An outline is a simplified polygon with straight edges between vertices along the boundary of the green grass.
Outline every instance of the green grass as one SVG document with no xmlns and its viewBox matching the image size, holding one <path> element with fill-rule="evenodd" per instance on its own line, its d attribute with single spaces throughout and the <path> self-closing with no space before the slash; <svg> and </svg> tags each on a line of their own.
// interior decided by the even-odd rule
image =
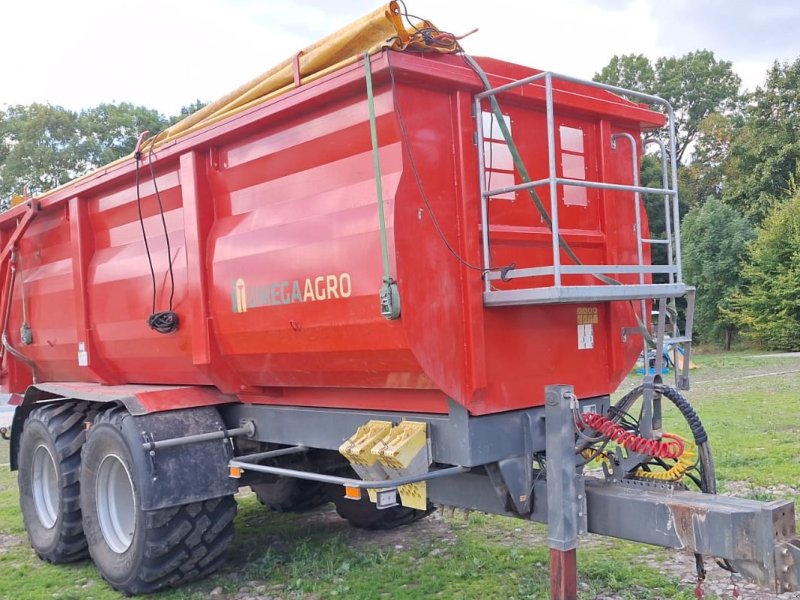
<svg viewBox="0 0 800 600">
<path fill-rule="evenodd" d="M 743 355 L 733 356 L 713 355 L 698 357 L 699 369 L 693 373 L 696 383 L 693 389 L 686 394 L 701 418 L 711 441 L 719 481 L 745 481 L 757 487 L 780 484 L 799 485 L 800 479 L 800 384 L 800 358 L 749 358 Z M 781 375 L 759 376 L 764 373 L 785 373 Z"/>
<path fill-rule="evenodd" d="M 285 515 L 266 512 L 251 495 L 240 499 L 236 538 L 227 564 L 217 575 L 193 585 L 151 596 L 160 599 L 201 600 L 220 587 L 218 597 L 233 599 L 244 587 L 253 594 L 285 599 L 320 600 L 330 598 L 409 599 L 548 598 L 548 557 L 545 526 L 523 521 L 477 514 L 383 534 L 356 533 L 328 509 L 307 514 Z M 694 389 L 686 394 L 700 415 L 712 442 L 720 482 L 747 482 L 753 498 L 767 500 L 776 495 L 767 489 L 779 483 L 797 486 L 800 481 L 800 373 L 761 377 L 755 375 L 800 369 L 799 359 L 751 358 L 743 353 L 697 355 L 698 370 L 693 372 Z M 28 546 L 18 505 L 15 475 L 4 469 L 0 470 L 0 599 L 115 599 L 123 597 L 109 588 L 89 561 L 58 567 L 40 562 Z M 592 537 L 581 540 L 578 557 L 581 598 L 587 600 L 603 593 L 631 600 L 641 598 L 694 599 L 693 589 L 643 563 L 642 553 L 652 557 L 648 564 L 670 561 L 671 553 L 623 541 Z M 684 426 L 671 410 L 665 410 L 665 428 L 684 432 Z M 8 444 L 0 444 L 0 463 L 8 463 Z"/>
</svg>

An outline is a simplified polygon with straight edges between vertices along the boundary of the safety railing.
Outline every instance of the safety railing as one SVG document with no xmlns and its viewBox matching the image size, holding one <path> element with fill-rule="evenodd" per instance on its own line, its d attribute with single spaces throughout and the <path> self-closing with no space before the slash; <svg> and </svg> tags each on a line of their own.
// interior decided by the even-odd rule
<svg viewBox="0 0 800 600">
<path fill-rule="evenodd" d="M 484 302 L 487 306 L 645 299 L 650 298 L 672 298 L 685 295 L 687 290 L 682 275 L 675 141 L 675 115 L 669 103 L 659 97 L 617 87 L 548 72 L 544 72 L 477 94 L 474 98 L 477 130 L 481 200 L 482 246 L 484 269 Z M 669 150 L 661 140 L 649 139 L 643 143 L 659 145 L 662 168 L 662 188 L 640 186 L 637 140 L 629 133 L 616 133 L 611 138 L 612 150 L 616 150 L 622 140 L 627 141 L 631 149 L 632 181 L 631 185 L 558 176 L 556 162 L 554 92 L 553 83 L 555 79 L 625 95 L 664 107 L 668 122 Z M 491 100 L 505 92 L 542 81 L 544 85 L 546 110 L 548 177 L 524 181 L 520 184 L 488 189 L 487 177 L 484 123 L 482 117 L 482 100 Z M 573 252 L 566 252 L 575 259 L 572 264 L 563 264 L 560 251 L 568 246 L 560 231 L 558 186 L 569 186 L 632 193 L 635 205 L 635 220 L 637 235 L 637 264 L 581 264 Z M 498 200 L 493 198 L 521 191 L 533 190 L 545 186 L 549 187 L 550 207 L 549 215 L 542 215 L 551 230 L 552 266 L 516 266 L 499 270 L 491 262 L 489 203 Z M 662 240 L 643 236 L 640 196 L 643 192 L 664 197 L 666 236 Z M 495 283 L 499 280 L 550 277 L 553 285 L 534 285 L 512 289 L 497 289 Z M 667 264 L 659 265 L 644 264 L 644 244 L 666 246 Z M 564 285 L 564 276 L 590 275 L 597 283 L 590 285 Z M 636 283 L 619 283 L 613 277 L 621 274 L 638 276 Z M 509 147 L 514 144 L 506 126 L 500 126 Z M 666 282 L 650 283 L 651 275 L 662 274 Z"/>
<path fill-rule="evenodd" d="M 639 300 L 639 321 L 636 327 L 622 328 L 623 342 L 629 334 L 637 334 L 643 337 L 642 364 L 645 375 L 650 372 L 650 355 L 655 354 L 654 372 L 660 375 L 665 358 L 664 347 L 671 347 L 676 386 L 688 390 L 695 289 L 683 283 L 682 269 L 674 110 L 663 98 L 618 87 L 548 72 L 544 72 L 477 94 L 474 100 L 477 129 L 481 201 L 482 249 L 485 272 L 483 298 L 485 306 L 496 306 L 634 300 Z M 631 151 L 631 185 L 558 176 L 556 165 L 554 79 L 624 95 L 663 107 L 667 117 L 668 148 L 661 139 L 649 138 L 642 142 L 643 146 L 657 145 L 660 155 L 662 180 L 660 189 L 640 185 L 639 145 L 633 135 L 624 131 L 610 135 L 611 150 L 616 151 L 624 139 Z M 635 217 L 637 262 L 633 264 L 583 264 L 560 232 L 558 186 L 566 186 L 632 193 Z M 499 269 L 491 263 L 489 203 L 512 197 L 518 191 L 528 191 L 551 233 L 552 266 L 519 266 L 515 264 Z M 544 85 L 546 109 L 548 176 L 534 180 L 530 179 L 496 99 L 501 93 L 542 81 Z M 515 164 L 514 168 L 523 183 L 490 189 L 487 181 L 486 152 L 482 102 L 488 99 L 492 106 L 492 112 Z M 643 193 L 663 196 L 664 202 L 665 238 L 644 237 L 640 197 Z M 499 290 L 495 282 L 526 278 L 533 279 L 542 277 L 552 278 L 552 284 Z M 645 264 L 644 244 L 666 246 L 666 265 Z M 674 299 L 685 296 L 687 301 L 684 333 L 679 328 Z M 594 281 L 589 285 L 564 285 L 566 276 L 591 276 Z M 545 186 L 549 188 L 550 212 L 546 214 L 546 209 L 534 189 Z M 659 299 L 656 324 L 651 323 L 647 299 Z M 624 283 L 613 278 L 620 275 L 634 275 L 635 283 Z M 562 249 L 574 264 L 563 264 L 561 256 Z M 665 282 L 652 282 L 653 275 L 664 275 Z M 683 356 L 683 364 L 678 365 L 678 352 Z"/>
</svg>

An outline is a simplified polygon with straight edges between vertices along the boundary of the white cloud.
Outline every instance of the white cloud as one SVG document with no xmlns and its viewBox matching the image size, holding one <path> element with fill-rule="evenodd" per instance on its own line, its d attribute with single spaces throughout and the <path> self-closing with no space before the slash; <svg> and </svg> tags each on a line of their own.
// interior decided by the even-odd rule
<svg viewBox="0 0 800 600">
<path fill-rule="evenodd" d="M 131 101 L 172 114 L 196 99 L 211 100 L 225 93 L 326 34 L 379 6 L 373 0 L 192 0 L 142 0 L 111 3 L 98 0 L 29 0 L 9 3 L 3 8 L 4 56 L 0 63 L 0 104 L 46 102 L 78 109 L 110 101 Z M 469 52 L 590 79 L 616 53 L 642 53 L 654 59 L 663 54 L 682 53 L 707 46 L 703 35 L 715 27 L 714 11 L 697 12 L 700 21 L 692 27 L 672 29 L 677 35 L 669 36 L 660 22 L 663 16 L 684 11 L 684 4 L 667 5 L 649 0 L 563 0 L 559 2 L 499 0 L 410 0 L 408 9 L 459 35 L 477 27 L 481 30 L 462 42 Z M 761 82 L 770 62 L 761 56 L 738 56 L 734 65 L 749 88 Z M 761 4 L 772 5 L 771 18 L 780 18 L 781 1 L 773 0 Z M 775 58 L 794 60 L 796 56 L 780 54 L 776 48 Z M 729 58 L 712 46 L 719 58 Z M 727 13 L 726 24 L 735 18 Z"/>
</svg>

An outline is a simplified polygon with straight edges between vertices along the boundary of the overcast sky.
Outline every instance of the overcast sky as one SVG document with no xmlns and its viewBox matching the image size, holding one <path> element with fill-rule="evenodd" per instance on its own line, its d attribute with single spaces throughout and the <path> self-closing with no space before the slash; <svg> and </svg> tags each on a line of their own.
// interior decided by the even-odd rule
<svg viewBox="0 0 800 600">
<path fill-rule="evenodd" d="M 2 47 L 0 58 L 0 104 L 47 102 L 77 110 L 103 102 L 128 101 L 171 114 L 197 99 L 214 100 L 317 39 L 381 5 L 376 0 L 72 0 L 17 0 L 5 3 L 0 16 Z M 614 54 L 641 53 L 653 59 L 703 48 L 711 49 L 719 59 L 731 60 L 747 88 L 760 84 L 773 60 L 792 61 L 800 57 L 800 0 L 525 0 L 407 0 L 408 10 L 458 35 L 477 27 L 480 31 L 461 42 L 467 51 L 590 79 Z"/>
</svg>

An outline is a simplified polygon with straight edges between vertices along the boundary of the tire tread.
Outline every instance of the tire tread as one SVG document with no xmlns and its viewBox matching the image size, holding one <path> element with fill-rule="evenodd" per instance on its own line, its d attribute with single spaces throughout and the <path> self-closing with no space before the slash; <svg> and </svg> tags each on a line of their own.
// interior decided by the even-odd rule
<svg viewBox="0 0 800 600">
<path fill-rule="evenodd" d="M 47 553 L 36 552 L 38 556 L 45 561 L 57 564 L 77 561 L 88 557 L 87 543 L 83 530 L 80 503 L 80 487 L 79 480 L 81 460 L 80 452 L 86 437 L 84 422 L 91 420 L 95 413 L 90 403 L 79 401 L 64 401 L 40 406 L 31 411 L 25 424 L 37 420 L 45 427 L 52 437 L 57 456 L 53 458 L 59 462 L 60 477 L 59 484 L 60 488 L 61 534 L 57 546 Z"/>
<path fill-rule="evenodd" d="M 226 551 L 234 535 L 234 519 L 238 508 L 233 495 L 207 500 L 146 512 L 142 520 L 145 530 L 145 538 L 141 559 L 136 573 L 123 583 L 108 582 L 116 589 L 128 595 L 151 593 L 164 588 L 181 585 L 193 580 L 208 576 L 223 564 Z M 105 422 L 118 427 L 128 414 L 123 408 L 115 408 L 100 414 L 95 421 L 95 426 Z"/>
</svg>

